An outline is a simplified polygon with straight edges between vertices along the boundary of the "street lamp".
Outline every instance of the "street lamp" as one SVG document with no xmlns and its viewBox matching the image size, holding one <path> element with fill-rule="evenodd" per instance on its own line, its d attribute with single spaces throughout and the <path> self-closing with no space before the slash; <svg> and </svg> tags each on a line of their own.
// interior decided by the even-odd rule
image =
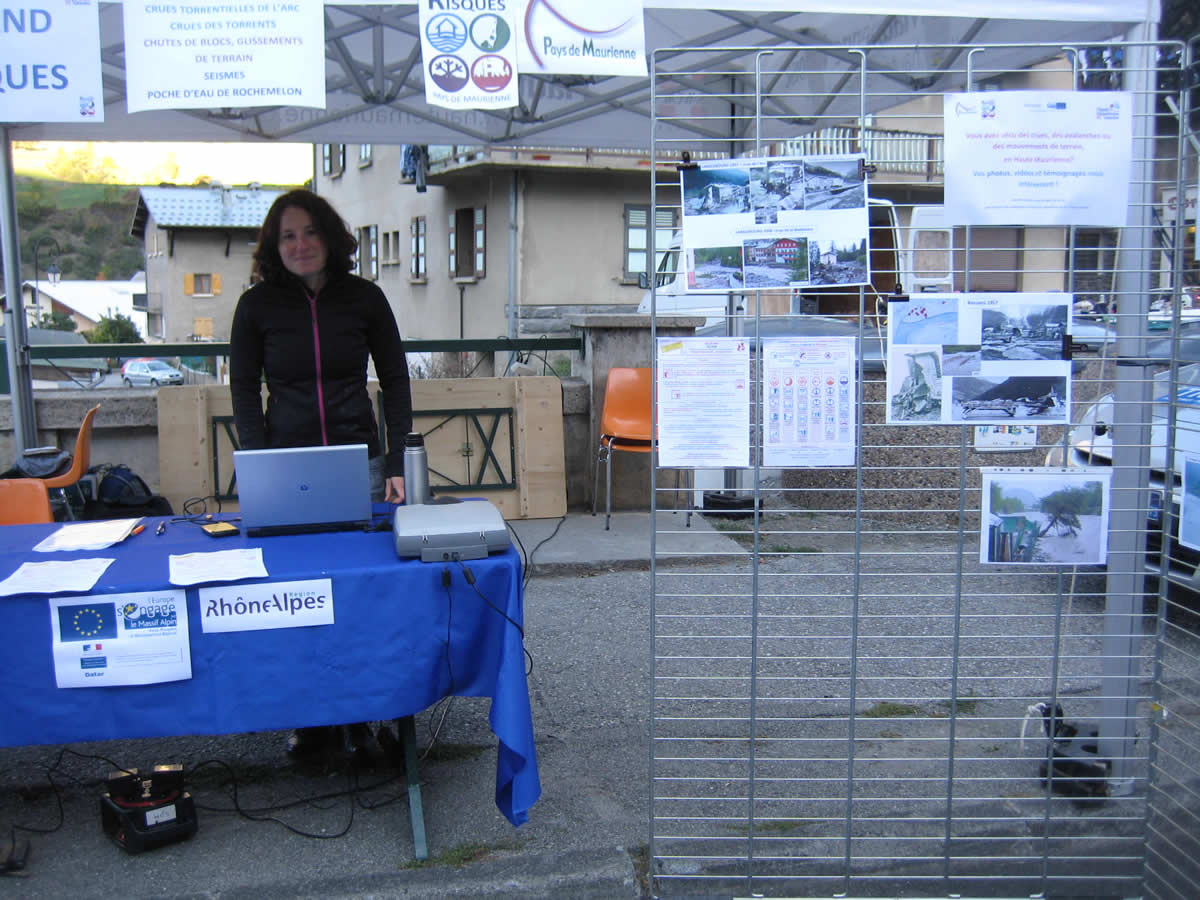
<svg viewBox="0 0 1200 900">
<path fill-rule="evenodd" d="M 53 286 L 58 284 L 61 276 L 61 270 L 57 264 L 57 258 L 63 253 L 57 242 L 53 237 L 47 235 L 40 238 L 34 243 L 33 250 L 35 273 L 33 295 L 33 326 L 37 327 L 41 320 L 39 289 L 39 251 L 42 244 L 48 242 L 53 244 L 54 255 L 47 268 L 47 274 L 49 282 Z"/>
</svg>

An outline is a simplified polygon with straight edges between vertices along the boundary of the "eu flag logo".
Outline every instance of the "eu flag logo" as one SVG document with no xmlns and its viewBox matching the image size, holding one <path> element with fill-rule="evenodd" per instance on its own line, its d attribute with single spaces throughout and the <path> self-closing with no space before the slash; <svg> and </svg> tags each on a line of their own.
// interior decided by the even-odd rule
<svg viewBox="0 0 1200 900">
<path fill-rule="evenodd" d="M 99 638 L 117 638 L 117 628 L 115 604 L 94 602 L 77 605 L 58 607 L 59 628 L 62 641 L 93 641 Z"/>
</svg>

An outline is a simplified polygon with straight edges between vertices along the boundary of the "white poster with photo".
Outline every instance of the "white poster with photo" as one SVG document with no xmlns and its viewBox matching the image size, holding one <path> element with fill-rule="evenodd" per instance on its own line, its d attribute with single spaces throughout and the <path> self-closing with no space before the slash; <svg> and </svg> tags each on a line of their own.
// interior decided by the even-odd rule
<svg viewBox="0 0 1200 900">
<path fill-rule="evenodd" d="M 868 194 L 862 155 L 705 160 L 681 170 L 683 262 L 689 291 L 702 292 L 869 284 L 870 280 L 868 245 Z"/>
<path fill-rule="evenodd" d="M 783 338 L 763 340 L 763 377 L 764 465 L 772 467 L 854 466 L 856 457 L 856 337 Z"/>
<path fill-rule="evenodd" d="M 647 74 L 642 0 L 607 0 L 603 4 L 591 0 L 527 0 L 524 16 L 519 17 L 523 36 L 518 43 L 518 70 L 525 74 L 550 73 L 620 76 L 645 78 Z"/>
<path fill-rule="evenodd" d="M 659 465 L 665 467 L 747 467 L 750 463 L 750 379 L 749 342 L 744 338 L 657 338 L 657 424 Z"/>
<path fill-rule="evenodd" d="M 148 110 L 272 106 L 326 107 L 324 56 L 325 39 L 323 3 L 260 3 L 223 6 L 179 4 L 128 3 L 124 5 L 124 34 L 127 106 L 130 113 Z"/>
<path fill-rule="evenodd" d="M 192 678 L 186 593 L 180 589 L 160 591 L 49 598 L 49 610 L 52 633 L 52 651 L 57 687 L 62 688 L 155 684 Z"/>
<path fill-rule="evenodd" d="M 100 55 L 99 0 L 72 0 L 67 3 L 6 5 L 2 11 L 3 25 L 0 29 L 0 94 L 0 122 L 104 122 L 103 88 Z"/>
<path fill-rule="evenodd" d="M 514 0 L 495 0 L 489 3 L 446 3 L 439 0 L 419 0 L 418 7 L 422 62 L 424 68 L 425 100 L 429 105 L 453 109 L 505 109 L 518 105 L 517 59 L 518 29 Z"/>
<path fill-rule="evenodd" d="M 952 225 L 1037 225 L 1124 226 L 1127 220 L 1132 157 L 1132 95 L 1127 92 L 1081 91 L 996 91 L 944 94 L 945 160 L 945 222 Z"/>
<path fill-rule="evenodd" d="M 1068 424 L 1071 404 L 1071 368 L 1064 349 L 1068 336 L 1072 295 L 1061 293 L 1000 293 L 928 294 L 888 304 L 887 424 L 922 424 L 1007 425 Z"/>
<path fill-rule="evenodd" d="M 982 468 L 982 520 L 980 554 L 980 563 L 1047 565 L 1079 565 L 1104 564 L 1107 560 L 1107 546 L 1111 469 L 1049 468 Z"/>
</svg>

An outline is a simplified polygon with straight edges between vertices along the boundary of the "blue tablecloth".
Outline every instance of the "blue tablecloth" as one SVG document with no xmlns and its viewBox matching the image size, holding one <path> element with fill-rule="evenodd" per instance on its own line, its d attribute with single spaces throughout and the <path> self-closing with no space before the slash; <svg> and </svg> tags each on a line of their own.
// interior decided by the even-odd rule
<svg viewBox="0 0 1200 900">
<path fill-rule="evenodd" d="M 448 694 L 491 697 L 490 724 L 498 739 L 496 805 L 513 824 L 523 824 L 540 791 L 520 625 L 523 621 L 521 562 L 514 548 L 468 563 L 476 584 L 470 586 L 461 565 L 398 560 L 390 532 L 347 532 L 267 538 L 209 537 L 193 524 L 169 521 L 165 534 L 155 535 L 156 519 L 146 519 L 146 530 L 105 551 L 35 554 L 30 549 L 58 525 L 0 527 L 0 580 L 26 562 L 102 556 L 116 558 L 94 589 L 94 595 L 168 588 L 168 555 L 261 546 L 270 582 L 325 578 L 332 580 L 335 625 L 204 634 L 196 586 L 187 589 L 192 679 L 151 685 L 58 689 L 55 680 L 48 599 L 43 594 L 0 597 L 6 649 L 0 671 L 0 694 L 6 706 L 0 720 L 0 747 L 190 734 L 218 734 L 389 719 L 415 714 Z"/>
</svg>

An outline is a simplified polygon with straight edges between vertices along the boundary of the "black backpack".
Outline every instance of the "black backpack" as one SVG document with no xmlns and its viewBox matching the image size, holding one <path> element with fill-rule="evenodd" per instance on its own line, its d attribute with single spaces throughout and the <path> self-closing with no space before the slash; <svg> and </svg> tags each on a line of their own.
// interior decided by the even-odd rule
<svg viewBox="0 0 1200 900">
<path fill-rule="evenodd" d="M 122 464 L 92 467 L 91 473 L 99 476 L 96 499 L 85 502 L 83 518 L 90 519 L 130 518 L 137 516 L 150 516 L 173 515 L 173 510 L 167 498 L 152 493 L 145 481 L 127 466 Z"/>
</svg>

